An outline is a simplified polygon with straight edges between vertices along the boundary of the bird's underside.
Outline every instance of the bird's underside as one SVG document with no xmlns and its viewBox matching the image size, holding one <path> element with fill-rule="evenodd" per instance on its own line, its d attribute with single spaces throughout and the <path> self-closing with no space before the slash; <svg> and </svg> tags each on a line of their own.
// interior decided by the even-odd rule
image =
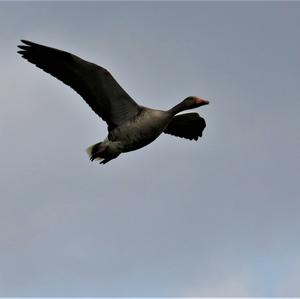
<svg viewBox="0 0 300 299">
<path fill-rule="evenodd" d="M 180 104 L 167 111 L 161 111 L 143 107 L 137 104 L 118 83 L 106 69 L 95 64 L 84 60 L 77 56 L 64 51 L 52 48 L 28 41 L 22 39 L 23 45 L 17 46 L 21 49 L 17 52 L 22 55 L 22 57 L 53 76 L 72 88 L 81 96 L 97 115 L 103 119 L 107 124 L 108 128 L 108 135 L 106 139 L 88 148 L 87 151 L 91 160 L 100 160 L 103 165 L 123 153 L 143 147 L 157 138 L 162 132 L 176 136 L 192 140 L 196 140 L 201 136 L 206 125 L 204 119 L 200 117 L 198 113 L 188 113 L 176 115 L 172 115 L 172 109 L 179 108 Z M 181 110 L 189 109 L 209 103 L 203 100 L 203 103 L 196 105 L 199 101 L 194 100 L 194 105 L 191 99 L 191 108 L 186 104 Z"/>
</svg>

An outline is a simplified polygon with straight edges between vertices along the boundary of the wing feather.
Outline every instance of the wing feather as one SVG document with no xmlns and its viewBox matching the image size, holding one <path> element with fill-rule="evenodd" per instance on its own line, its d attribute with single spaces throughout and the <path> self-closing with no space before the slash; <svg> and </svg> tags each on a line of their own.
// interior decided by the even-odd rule
<svg viewBox="0 0 300 299">
<path fill-rule="evenodd" d="M 202 137 L 202 133 L 206 126 L 205 120 L 201 117 L 200 117 L 198 113 L 187 113 L 183 114 L 180 114 L 175 116 L 172 120 L 168 126 L 164 131 L 164 133 L 173 135 L 179 137 L 188 139 L 193 140 L 198 140 L 199 137 Z"/>
<path fill-rule="evenodd" d="M 22 57 L 63 82 L 68 85 L 78 93 L 83 98 L 96 114 L 100 116 L 109 125 L 109 130 L 129 119 L 135 115 L 140 111 L 140 107 L 126 92 L 106 69 L 95 64 L 84 60 L 77 56 L 67 52 L 45 46 L 25 40 L 21 40 L 24 45 L 18 45 L 21 50 L 17 52 L 22 55 Z"/>
</svg>

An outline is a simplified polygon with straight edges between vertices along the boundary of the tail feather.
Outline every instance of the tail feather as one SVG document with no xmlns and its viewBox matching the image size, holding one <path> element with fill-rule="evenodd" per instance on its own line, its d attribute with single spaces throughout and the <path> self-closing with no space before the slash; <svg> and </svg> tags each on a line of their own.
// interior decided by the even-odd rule
<svg viewBox="0 0 300 299">
<path fill-rule="evenodd" d="M 90 159 L 92 156 L 92 151 L 93 147 L 97 144 L 95 144 L 90 146 L 86 149 L 86 152 Z"/>
<path fill-rule="evenodd" d="M 95 154 L 100 147 L 102 142 L 101 142 L 94 144 L 90 146 L 86 149 L 86 152 L 92 162 L 93 160 L 100 161 L 101 161 L 105 158 L 103 157 L 98 157 L 100 156 L 95 157 Z"/>
<path fill-rule="evenodd" d="M 114 159 L 120 155 L 121 151 L 113 148 L 109 147 L 106 141 L 102 142 L 100 142 L 93 145 L 92 145 L 86 149 L 86 152 L 90 158 L 91 161 L 97 160 L 95 161 L 100 161 L 100 164 L 105 164 L 111 160 Z"/>
</svg>

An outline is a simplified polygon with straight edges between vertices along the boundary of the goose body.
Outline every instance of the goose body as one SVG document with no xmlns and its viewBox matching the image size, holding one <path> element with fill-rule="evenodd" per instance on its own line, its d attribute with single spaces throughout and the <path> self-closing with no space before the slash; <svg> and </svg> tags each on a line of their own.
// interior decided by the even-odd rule
<svg viewBox="0 0 300 299">
<path fill-rule="evenodd" d="M 137 104 L 122 88 L 107 70 L 97 65 L 84 60 L 70 53 L 31 42 L 22 39 L 23 45 L 18 46 L 21 50 L 17 51 L 27 60 L 55 77 L 71 87 L 82 96 L 89 105 L 108 125 L 108 135 L 104 140 L 89 147 L 87 152 L 91 160 L 100 160 L 103 165 L 123 153 L 136 150 L 145 146 L 154 141 L 162 132 L 196 141 L 201 135 L 206 125 L 204 119 L 200 117 L 198 113 L 187 113 L 177 115 L 178 113 L 188 109 L 192 109 L 210 103 L 199 97 L 190 96 L 177 105 L 170 109 L 165 111 L 148 108 Z"/>
<path fill-rule="evenodd" d="M 157 110 L 148 108 L 143 108 L 139 114 L 115 129 L 110 133 L 109 138 L 112 140 L 120 140 L 124 146 L 123 151 L 127 152 L 135 150 L 147 145 L 156 139 L 164 130 L 167 126 L 171 119 L 171 115 L 164 111 Z"/>
</svg>

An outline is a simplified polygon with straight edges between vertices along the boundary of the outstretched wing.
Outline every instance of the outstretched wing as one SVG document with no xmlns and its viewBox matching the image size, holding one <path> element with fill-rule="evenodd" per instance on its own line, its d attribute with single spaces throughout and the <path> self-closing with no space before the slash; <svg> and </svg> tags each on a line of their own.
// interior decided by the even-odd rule
<svg viewBox="0 0 300 299">
<path fill-rule="evenodd" d="M 198 113 L 186 113 L 184 114 L 180 114 L 175 116 L 172 120 L 168 126 L 164 131 L 164 133 L 170 134 L 179 137 L 186 138 L 192 140 L 198 140 L 198 137 L 202 137 L 202 133 L 204 129 L 206 126 L 205 120 L 201 117 L 200 117 Z"/>
<path fill-rule="evenodd" d="M 79 57 L 67 52 L 38 44 L 24 40 L 20 40 L 26 45 L 19 45 L 20 51 L 18 51 L 22 57 L 68 85 L 76 91 L 103 120 L 107 122 L 109 130 L 129 119 L 139 112 L 140 107 L 126 92 L 117 82 L 107 70 L 97 65 L 84 60 Z"/>
</svg>

